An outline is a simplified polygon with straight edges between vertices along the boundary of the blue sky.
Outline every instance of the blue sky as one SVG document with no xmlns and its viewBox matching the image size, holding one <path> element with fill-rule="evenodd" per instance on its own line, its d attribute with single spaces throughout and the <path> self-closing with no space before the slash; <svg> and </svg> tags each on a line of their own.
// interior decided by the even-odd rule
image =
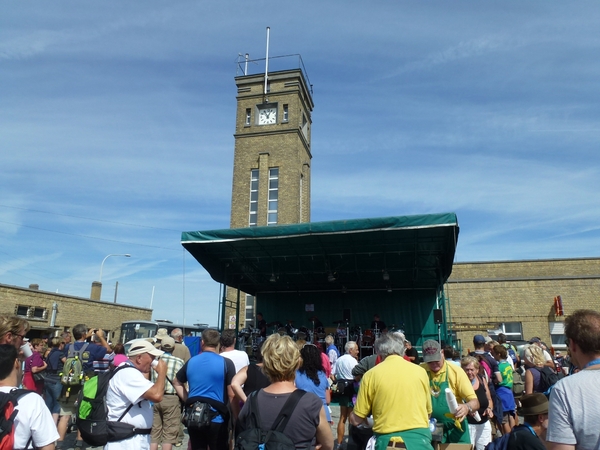
<svg viewBox="0 0 600 450">
<path fill-rule="evenodd" d="M 37 283 L 42 290 L 87 297 L 105 255 L 130 253 L 132 258 L 113 257 L 104 262 L 102 300 L 112 301 L 117 280 L 119 302 L 148 307 L 153 293 L 154 318 L 216 324 L 219 287 L 180 244 L 181 231 L 220 229 L 229 227 L 236 93 L 234 80 L 238 53 L 264 58 L 267 25 L 271 27 L 270 55 L 301 54 L 314 90 L 312 138 L 312 221 L 456 211 L 461 229 L 455 261 L 597 257 L 600 244 L 600 33 L 600 4 L 594 2 L 381 1 L 225 2 L 204 1 L 84 2 L 77 1 L 19 2 L 0 0 L 0 283 L 21 286 Z"/>
</svg>

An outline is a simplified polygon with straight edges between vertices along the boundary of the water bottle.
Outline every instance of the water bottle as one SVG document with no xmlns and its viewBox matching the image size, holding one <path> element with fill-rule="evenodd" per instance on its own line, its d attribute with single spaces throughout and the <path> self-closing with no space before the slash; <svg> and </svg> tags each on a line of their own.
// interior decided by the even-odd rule
<svg viewBox="0 0 600 450">
<path fill-rule="evenodd" d="M 435 432 L 436 428 L 437 421 L 435 418 L 431 418 L 429 421 L 429 429 L 432 434 Z"/>
</svg>

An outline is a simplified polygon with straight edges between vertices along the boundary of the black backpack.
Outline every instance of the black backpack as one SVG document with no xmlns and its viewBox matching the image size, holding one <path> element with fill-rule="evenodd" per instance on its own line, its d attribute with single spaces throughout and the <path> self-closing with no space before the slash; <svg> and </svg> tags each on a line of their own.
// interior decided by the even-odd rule
<svg viewBox="0 0 600 450">
<path fill-rule="evenodd" d="M 548 366 L 545 366 L 541 368 L 536 368 L 540 374 L 540 383 L 539 387 L 540 391 L 549 396 L 549 392 L 552 386 L 561 379 L 561 376 Z"/>
<path fill-rule="evenodd" d="M 81 434 L 83 440 L 88 444 L 94 446 L 103 446 L 110 442 L 121 441 L 132 437 L 137 434 L 150 434 L 151 429 L 137 429 L 132 425 L 120 422 L 134 405 L 130 404 L 117 421 L 107 421 L 108 409 L 106 403 L 106 396 L 110 380 L 119 371 L 132 366 L 128 364 L 123 364 L 106 372 L 102 372 L 86 381 L 79 393 L 76 414 L 76 425 Z"/>
<path fill-rule="evenodd" d="M 288 422 L 295 408 L 300 400 L 307 392 L 298 388 L 290 396 L 286 402 L 269 430 L 264 430 L 260 428 L 260 419 L 259 408 L 256 397 L 258 391 L 252 392 L 247 401 L 250 408 L 249 415 L 250 423 L 251 427 L 245 430 L 238 435 L 236 439 L 235 450 L 295 450 L 295 446 L 291 439 L 283 433 Z"/>
</svg>

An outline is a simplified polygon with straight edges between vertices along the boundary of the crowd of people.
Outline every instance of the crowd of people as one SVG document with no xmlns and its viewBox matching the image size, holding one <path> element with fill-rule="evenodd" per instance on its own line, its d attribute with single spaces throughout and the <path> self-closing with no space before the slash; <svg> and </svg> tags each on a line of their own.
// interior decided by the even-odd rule
<svg viewBox="0 0 600 450">
<path fill-rule="evenodd" d="M 106 449 L 170 449 L 183 441 L 182 415 L 188 430 L 190 449 L 231 450 L 237 442 L 246 442 L 255 427 L 266 431 L 279 424 L 286 438 L 298 449 L 334 450 L 345 447 L 345 436 L 351 435 L 358 450 L 391 448 L 432 449 L 432 443 L 468 443 L 481 450 L 503 435 L 508 449 L 600 449 L 600 396 L 596 389 L 600 367 L 600 312 L 579 309 L 565 319 L 568 353 L 559 363 L 536 337 L 520 353 L 501 335 L 497 342 L 478 334 L 473 337 L 474 351 L 462 358 L 433 339 L 422 343 L 422 360 L 401 332 L 384 332 L 374 343 L 374 354 L 359 360 L 357 342 L 347 341 L 342 353 L 331 348 L 331 342 L 326 348 L 278 334 L 269 335 L 259 348 L 257 361 L 251 363 L 246 353 L 236 349 L 235 331 L 207 329 L 202 332 L 200 353 L 192 357 L 182 341 L 181 329 L 169 335 L 162 328 L 153 339 L 129 341 L 126 355 L 123 346 L 110 347 L 102 331 L 76 324 L 70 333 L 48 340 L 25 340 L 30 325 L 22 318 L 0 315 L 0 392 L 10 392 L 21 384 L 32 392 L 19 399 L 15 431 L 15 448 L 61 449 L 80 385 L 64 386 L 60 376 L 64 364 L 74 352 L 82 356 L 85 378 L 107 371 L 114 371 L 107 390 L 108 420 L 133 426 L 133 432 L 125 438 L 106 444 Z M 339 423 L 333 424 L 330 406 L 333 389 L 340 405 Z M 523 396 L 514 388 L 520 376 L 524 381 Z M 79 437 L 75 446 L 85 447 Z M 45 372 L 44 382 L 37 374 Z"/>
</svg>

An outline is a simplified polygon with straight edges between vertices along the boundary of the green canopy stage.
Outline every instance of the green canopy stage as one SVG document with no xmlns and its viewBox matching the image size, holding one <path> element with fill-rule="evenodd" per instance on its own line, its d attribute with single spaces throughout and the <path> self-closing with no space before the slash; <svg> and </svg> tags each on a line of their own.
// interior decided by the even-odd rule
<svg viewBox="0 0 600 450">
<path fill-rule="evenodd" d="M 405 330 L 407 337 L 415 342 L 438 335 L 438 325 L 434 323 L 433 309 L 445 309 L 443 286 L 451 273 L 459 229 L 455 213 L 348 220 L 182 233 L 182 244 L 209 273 L 215 281 L 255 296 L 258 310 L 263 313 L 267 322 L 292 320 L 295 327 L 311 326 L 310 317 L 317 315 L 326 327 L 348 318 L 350 325 L 369 329 L 373 314 L 378 313 L 387 326 Z M 443 322 L 441 332 L 445 336 L 446 328 Z"/>
</svg>

